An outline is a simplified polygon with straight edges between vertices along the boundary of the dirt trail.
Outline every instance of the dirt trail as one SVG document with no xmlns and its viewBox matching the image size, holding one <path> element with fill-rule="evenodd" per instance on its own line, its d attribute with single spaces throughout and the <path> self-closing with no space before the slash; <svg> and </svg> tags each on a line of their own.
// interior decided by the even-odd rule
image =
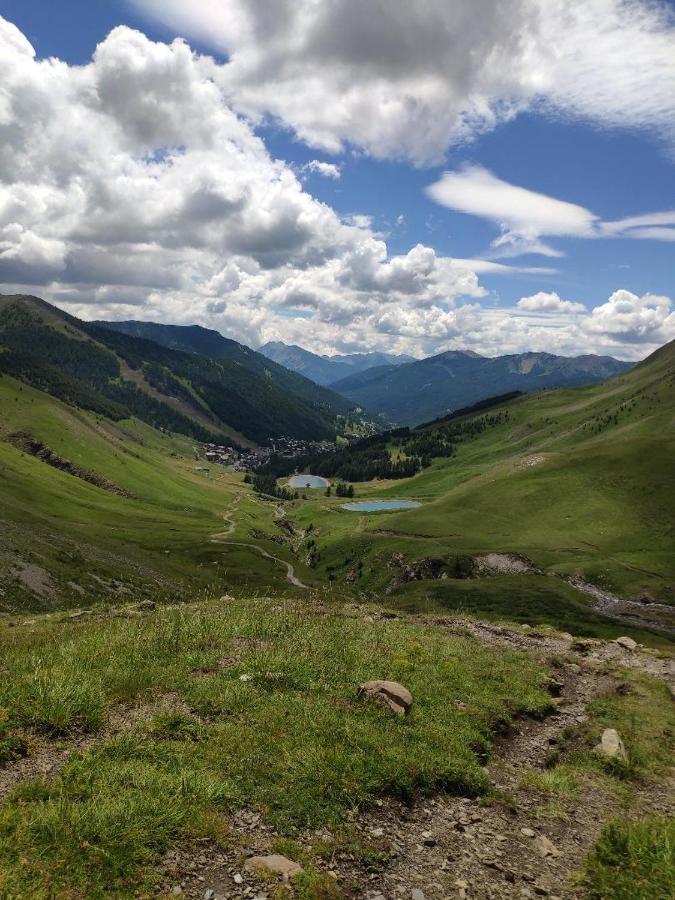
<svg viewBox="0 0 675 900">
<path fill-rule="evenodd" d="M 638 669 L 673 683 L 675 674 L 671 664 L 648 652 L 630 653 L 612 642 L 592 642 L 590 653 L 574 662 L 569 653 L 571 641 L 458 619 L 437 622 L 447 628 L 467 630 L 487 644 L 537 652 L 564 659 L 556 673 L 562 685 L 555 712 L 542 722 L 522 720 L 514 732 L 497 741 L 494 760 L 487 767 L 495 789 L 509 799 L 503 804 L 483 805 L 480 801 L 440 796 L 408 806 L 394 802 L 384 803 L 361 818 L 357 826 L 365 838 L 378 836 L 384 850 L 394 854 L 393 860 L 379 872 L 344 871 L 345 882 L 359 886 L 354 895 L 369 898 L 419 897 L 413 891 L 421 891 L 426 900 L 454 897 L 487 900 L 540 896 L 572 900 L 586 896 L 574 878 L 607 819 L 624 811 L 597 788 L 585 784 L 581 803 L 579 797 L 559 801 L 561 815 L 546 815 L 547 800 L 535 788 L 523 790 L 523 776 L 528 772 L 543 772 L 564 731 L 584 723 L 588 702 L 617 683 L 615 678 L 601 673 L 607 663 Z M 666 814 L 675 812 L 675 793 L 662 787 L 640 789 L 633 807 L 643 815 L 655 811 Z"/>
<path fill-rule="evenodd" d="M 233 541 L 228 537 L 234 532 L 236 525 L 234 518 L 234 512 L 241 499 L 241 495 L 238 495 L 229 510 L 223 514 L 223 518 L 228 524 L 228 528 L 224 531 L 211 535 L 210 542 L 232 546 L 245 547 L 254 550 L 264 557 L 273 561 L 286 568 L 286 578 L 291 585 L 303 589 L 308 589 L 308 585 L 304 584 L 295 574 L 294 565 L 270 553 L 258 545 L 250 542 Z M 278 507 L 274 517 L 278 520 L 284 517 L 279 512 L 280 507 Z"/>
<path fill-rule="evenodd" d="M 675 628 L 675 608 L 666 604 L 656 602 L 642 603 L 624 599 L 608 591 L 591 584 L 576 576 L 571 576 L 563 579 L 580 591 L 594 598 L 594 609 L 606 617 L 632 624 L 636 626 L 649 628 L 673 635 Z"/>
<path fill-rule="evenodd" d="M 555 816 L 546 809 L 548 798 L 535 788 L 523 788 L 522 778 L 529 772 L 542 772 L 565 731 L 584 722 L 588 702 L 617 683 L 613 676 L 602 674 L 606 667 L 616 665 L 638 669 L 674 684 L 675 674 L 672 663 L 645 649 L 630 653 L 612 642 L 588 641 L 588 653 L 580 657 L 570 652 L 573 639 L 525 628 L 519 629 L 451 617 L 430 619 L 419 616 L 412 619 L 422 624 L 433 624 L 455 632 L 468 632 L 487 645 L 532 652 L 546 660 L 558 660 L 556 675 L 561 684 L 555 712 L 543 721 L 525 719 L 514 723 L 514 730 L 496 741 L 493 760 L 487 768 L 501 802 L 485 804 L 479 800 L 439 795 L 407 804 L 391 800 L 379 801 L 349 822 L 364 842 L 389 856 L 386 862 L 366 864 L 348 853 L 337 853 L 327 864 L 345 897 L 367 900 L 504 900 L 545 897 L 555 900 L 581 900 L 585 894 L 574 878 L 607 819 L 626 812 L 598 788 L 584 782 L 580 796 L 562 800 Z M 168 891 L 179 884 L 186 899 L 199 900 L 211 889 L 216 899 L 270 895 L 242 869 L 242 851 L 203 847 L 174 849 L 164 859 L 165 887 Z M 241 810 L 234 815 L 233 828 L 245 855 L 270 853 L 275 835 L 255 811 Z M 665 785 L 640 786 L 631 809 L 633 815 L 673 814 L 675 793 Z M 373 612 L 354 603 L 347 614 L 365 617 Z M 317 834 L 330 839 L 329 832 Z"/>
<path fill-rule="evenodd" d="M 226 522 L 228 526 L 226 530 L 212 535 L 211 540 L 213 542 L 220 542 L 222 538 L 227 537 L 233 533 L 236 527 L 236 522 L 234 519 L 234 513 L 241 499 L 241 493 L 235 497 L 235 498 L 230 508 L 222 514 L 222 518 Z"/>
</svg>

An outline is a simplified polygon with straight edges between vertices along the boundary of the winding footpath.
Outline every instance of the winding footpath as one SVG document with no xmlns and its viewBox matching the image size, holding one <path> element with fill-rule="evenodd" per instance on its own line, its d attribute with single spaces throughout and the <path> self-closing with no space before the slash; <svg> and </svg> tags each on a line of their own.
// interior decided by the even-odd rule
<svg viewBox="0 0 675 900">
<path fill-rule="evenodd" d="M 236 546 L 248 548 L 257 552 L 262 556 L 273 561 L 286 568 L 286 577 L 289 583 L 295 587 L 307 590 L 309 586 L 303 583 L 295 574 L 294 566 L 290 563 L 270 553 L 255 543 L 236 541 L 229 539 L 236 527 L 236 522 L 234 518 L 234 512 L 241 499 L 241 495 L 238 495 L 229 510 L 223 513 L 223 519 L 228 525 L 227 530 L 212 535 L 210 542 L 231 546 Z"/>
</svg>

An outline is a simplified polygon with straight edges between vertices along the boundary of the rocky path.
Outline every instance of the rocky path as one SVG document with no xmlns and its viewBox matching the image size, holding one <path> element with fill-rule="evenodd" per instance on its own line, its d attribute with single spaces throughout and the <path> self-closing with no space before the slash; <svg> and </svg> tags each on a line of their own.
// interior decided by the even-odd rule
<svg viewBox="0 0 675 900">
<path fill-rule="evenodd" d="M 582 658 L 569 652 L 574 640 L 565 636 L 551 636 L 529 628 L 515 629 L 458 618 L 436 619 L 439 626 L 468 632 L 488 645 L 530 651 L 557 662 L 555 712 L 543 721 L 523 720 L 516 725 L 515 731 L 497 741 L 494 760 L 487 767 L 496 791 L 505 801 L 486 805 L 479 800 L 439 796 L 410 806 L 392 802 L 383 803 L 360 818 L 356 826 L 366 839 L 374 837 L 393 860 L 380 871 L 343 871 L 342 877 L 355 896 L 378 900 L 400 897 L 429 900 L 452 897 L 497 900 L 516 897 L 546 897 L 573 900 L 585 896 L 574 878 L 606 821 L 619 810 L 600 789 L 585 784 L 582 798 L 563 800 L 556 816 L 546 814 L 547 801 L 538 790 L 524 788 L 524 775 L 544 772 L 563 735 L 584 722 L 589 701 L 618 684 L 615 678 L 601 672 L 616 665 L 639 670 L 664 680 L 674 689 L 675 671 L 672 663 L 647 650 L 630 651 L 613 642 L 587 641 L 587 651 Z M 668 787 L 640 789 L 634 804 L 641 814 L 675 812 L 675 794 L 671 781 Z"/>
<path fill-rule="evenodd" d="M 545 767 L 566 733 L 585 722 L 589 701 L 619 684 L 613 668 L 635 668 L 675 686 L 674 662 L 642 647 L 630 649 L 614 642 L 591 640 L 580 642 L 570 636 L 522 626 L 510 627 L 456 617 L 410 617 L 409 621 L 471 635 L 488 646 L 528 651 L 547 663 L 554 675 L 555 712 L 542 721 L 527 719 L 514 722 L 511 732 L 497 739 L 488 771 L 496 792 L 490 801 L 439 795 L 407 804 L 385 799 L 355 814 L 348 823 L 362 843 L 382 854 L 382 862 L 367 862 L 347 849 L 319 864 L 346 897 L 367 900 L 503 900 L 544 897 L 554 900 L 581 900 L 585 895 L 575 876 L 607 819 L 624 812 L 618 801 L 592 781 L 581 780 L 579 795 L 562 796 L 552 801 L 531 778 L 547 771 Z M 260 880 L 245 866 L 248 857 L 272 853 L 275 833 L 254 810 L 240 809 L 232 815 L 227 849 L 205 843 L 173 849 L 163 860 L 157 895 L 204 900 L 239 898 L 273 900 L 280 879 Z M 35 777 L 53 778 L 73 753 L 92 747 L 165 710 L 183 707 L 178 695 L 159 695 L 114 709 L 102 733 L 85 735 L 54 745 L 44 738 L 35 737 L 28 756 L 0 770 L 0 803 L 19 783 Z M 637 785 L 631 815 L 675 813 L 673 781 L 661 785 Z M 345 608 L 345 613 L 367 620 L 392 615 L 355 604 Z M 331 834 L 325 832 L 299 838 L 304 844 Z"/>
<path fill-rule="evenodd" d="M 675 607 L 653 601 L 643 603 L 632 600 L 627 600 L 587 582 L 577 576 L 564 579 L 579 591 L 590 596 L 595 600 L 594 607 L 596 611 L 610 618 L 639 627 L 655 629 L 672 635 L 675 631 Z"/>
</svg>

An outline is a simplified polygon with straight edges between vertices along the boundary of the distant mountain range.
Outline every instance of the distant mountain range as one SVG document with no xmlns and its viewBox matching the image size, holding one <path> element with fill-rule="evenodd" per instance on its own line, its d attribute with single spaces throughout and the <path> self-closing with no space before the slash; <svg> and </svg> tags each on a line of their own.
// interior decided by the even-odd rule
<svg viewBox="0 0 675 900">
<path fill-rule="evenodd" d="M 258 348 L 258 352 L 279 364 L 310 379 L 320 385 L 327 386 L 351 375 L 379 366 L 396 366 L 414 361 L 413 357 L 404 354 L 398 355 L 381 352 L 358 353 L 328 356 L 316 354 L 296 345 L 288 345 L 282 342 L 269 342 Z"/>
<path fill-rule="evenodd" d="M 586 355 L 571 358 L 535 352 L 488 358 L 466 351 L 448 351 L 435 356 L 397 366 L 380 366 L 350 375 L 331 384 L 331 388 L 373 413 L 378 413 L 390 421 L 405 425 L 413 425 L 438 418 L 456 409 L 470 405 L 491 396 L 512 391 L 533 391 L 545 388 L 579 386 L 603 380 L 629 369 L 632 364 L 604 356 Z"/>
<path fill-rule="evenodd" d="M 0 374 L 5 373 L 53 395 L 75 407 L 91 410 L 117 421 L 134 416 L 154 426 L 205 441 L 221 435 L 236 443 L 263 443 L 269 438 L 288 436 L 310 440 L 334 439 L 343 417 L 351 415 L 354 403 L 289 371 L 244 346 L 206 329 L 136 323 L 86 323 L 33 296 L 0 296 Z"/>
<path fill-rule="evenodd" d="M 264 345 L 265 356 L 208 328 L 141 322 L 83 322 L 34 297 L 0 295 L 0 369 L 73 403 L 118 419 L 132 414 L 154 425 L 204 439 L 215 434 L 228 435 L 232 441 L 261 443 L 285 435 L 308 440 L 333 439 L 360 407 L 369 416 L 379 415 L 383 423 L 420 424 L 497 394 L 594 383 L 625 371 L 631 364 L 593 355 L 570 358 L 537 352 L 486 358 L 471 352 L 450 351 L 422 360 L 376 352 L 325 357 L 279 343 Z M 292 369 L 289 365 L 331 383 L 329 388 Z M 273 353 L 287 361 L 280 365 L 268 355 Z"/>
</svg>

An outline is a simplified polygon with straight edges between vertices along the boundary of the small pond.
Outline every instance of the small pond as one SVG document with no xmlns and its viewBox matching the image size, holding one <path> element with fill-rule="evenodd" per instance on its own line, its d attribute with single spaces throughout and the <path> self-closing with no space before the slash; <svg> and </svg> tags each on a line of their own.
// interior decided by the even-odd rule
<svg viewBox="0 0 675 900">
<path fill-rule="evenodd" d="M 410 500 L 365 500 L 343 505 L 342 508 L 349 511 L 360 512 L 368 512 L 413 509 L 419 507 L 420 503 Z"/>
<path fill-rule="evenodd" d="M 298 489 L 302 489 L 307 488 L 312 489 L 325 488 L 329 486 L 330 482 L 324 478 L 314 475 L 302 474 L 293 476 L 289 480 L 288 484 L 291 488 Z"/>
</svg>

